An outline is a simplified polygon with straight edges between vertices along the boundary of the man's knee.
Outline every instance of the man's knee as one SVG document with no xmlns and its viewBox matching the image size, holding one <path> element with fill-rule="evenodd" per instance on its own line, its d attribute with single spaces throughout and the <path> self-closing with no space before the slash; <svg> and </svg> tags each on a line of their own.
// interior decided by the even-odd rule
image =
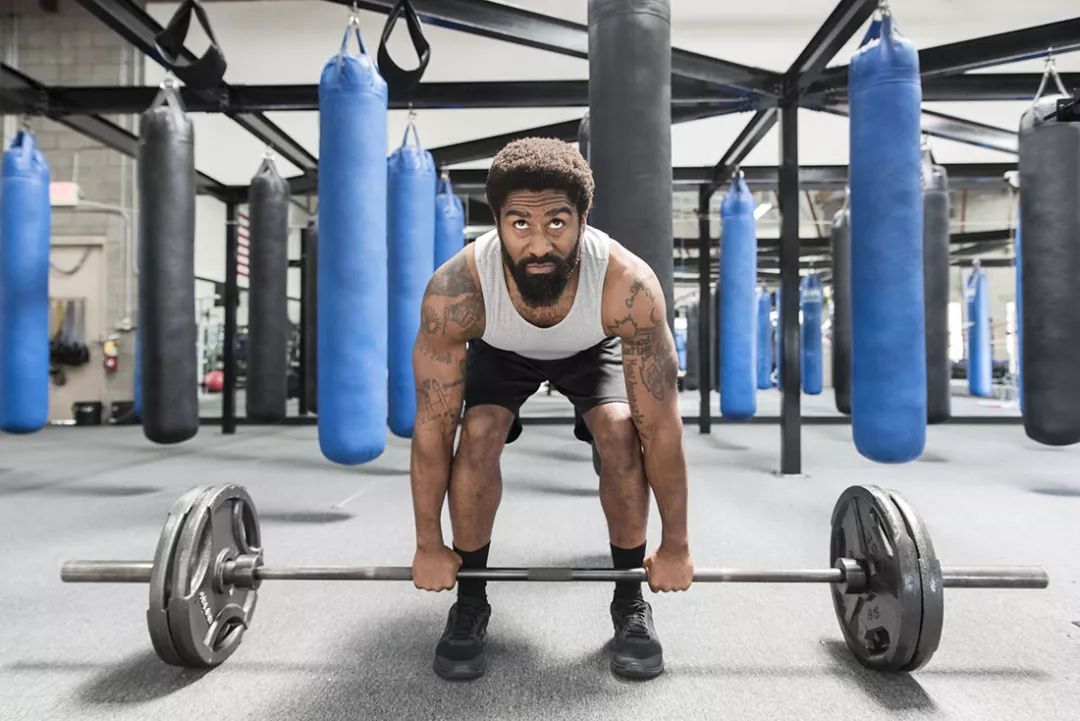
<svg viewBox="0 0 1080 721">
<path fill-rule="evenodd" d="M 621 403 L 611 403 L 600 406 L 590 411 L 589 426 L 605 469 L 617 473 L 628 473 L 641 468 L 641 455 L 640 438 L 633 423 L 629 407 Z"/>
<path fill-rule="evenodd" d="M 497 462 L 503 448 L 514 417 L 510 411 L 499 406 L 477 406 L 468 410 L 465 414 L 462 425 L 462 432 L 456 458 L 464 458 L 468 462 L 484 464 Z"/>
</svg>

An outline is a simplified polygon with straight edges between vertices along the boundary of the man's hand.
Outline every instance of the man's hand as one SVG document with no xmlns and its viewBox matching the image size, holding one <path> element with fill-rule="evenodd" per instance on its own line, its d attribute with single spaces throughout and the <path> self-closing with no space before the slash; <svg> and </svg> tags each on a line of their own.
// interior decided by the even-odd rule
<svg viewBox="0 0 1080 721">
<path fill-rule="evenodd" d="M 457 573 L 462 564 L 462 559 L 451 549 L 442 545 L 431 549 L 417 548 L 412 564 L 413 578 L 414 585 L 419 589 L 430 591 L 440 591 L 452 589 L 456 582 Z"/>
<path fill-rule="evenodd" d="M 649 587 L 654 592 L 684 591 L 688 589 L 692 582 L 694 566 L 688 549 L 671 550 L 662 544 L 645 559 L 644 566 L 647 572 Z"/>
</svg>

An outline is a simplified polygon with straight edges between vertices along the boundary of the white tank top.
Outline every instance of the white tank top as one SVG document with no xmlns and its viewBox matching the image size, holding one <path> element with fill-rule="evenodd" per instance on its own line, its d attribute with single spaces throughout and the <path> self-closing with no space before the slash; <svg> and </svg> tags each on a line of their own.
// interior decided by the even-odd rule
<svg viewBox="0 0 1080 721">
<path fill-rule="evenodd" d="M 551 327 L 539 327 L 524 319 L 514 306 L 509 294 L 504 273 L 500 239 L 496 229 L 484 234 L 475 240 L 475 259 L 485 305 L 485 330 L 481 340 L 494 347 L 538 360 L 552 360 L 566 358 L 596 345 L 607 337 L 601 318 L 602 295 L 609 257 L 610 237 L 602 232 L 587 225 L 580 244 L 579 279 L 571 309 L 563 320 Z"/>
</svg>

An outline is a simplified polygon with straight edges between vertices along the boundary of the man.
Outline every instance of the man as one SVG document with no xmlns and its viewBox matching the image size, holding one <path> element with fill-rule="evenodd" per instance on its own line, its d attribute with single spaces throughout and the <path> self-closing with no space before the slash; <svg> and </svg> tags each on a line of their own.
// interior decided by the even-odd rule
<svg viewBox="0 0 1080 721">
<path fill-rule="evenodd" d="M 486 568 L 495 515 L 502 493 L 499 459 L 504 445 L 520 435 L 519 407 L 546 380 L 573 402 L 578 422 L 574 434 L 593 443 L 601 458 L 600 499 L 607 521 L 614 568 L 646 568 L 652 591 L 684 591 L 691 583 L 693 567 L 688 547 L 686 470 L 676 392 L 677 361 L 662 290 L 649 266 L 615 241 L 586 223 L 594 189 L 590 168 L 575 147 L 554 139 L 531 138 L 510 143 L 494 158 L 485 188 L 498 228 L 476 240 L 437 270 L 427 286 L 413 358 L 418 409 L 412 445 L 411 476 L 417 538 L 413 569 L 415 586 L 434 591 L 453 588 L 459 568 Z M 490 612 L 484 581 L 466 580 L 458 583 L 458 597 L 436 650 L 435 670 L 446 679 L 477 678 L 485 669 L 484 645 Z M 663 652 L 639 583 L 617 583 L 610 610 L 615 632 L 611 647 L 611 670 L 625 677 L 650 678 L 663 672 Z M 663 522 L 660 546 L 645 558 L 650 486 Z M 448 494 L 454 549 L 445 547 L 441 525 L 442 502 Z M 452 450 L 459 420 L 462 428 L 456 454 Z"/>
</svg>

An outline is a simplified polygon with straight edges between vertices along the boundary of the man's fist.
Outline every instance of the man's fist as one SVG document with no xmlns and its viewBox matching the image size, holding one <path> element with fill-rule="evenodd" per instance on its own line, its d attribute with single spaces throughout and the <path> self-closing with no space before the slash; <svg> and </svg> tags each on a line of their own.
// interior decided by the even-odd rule
<svg viewBox="0 0 1080 721">
<path fill-rule="evenodd" d="M 647 572 L 649 587 L 654 592 L 683 591 L 689 588 L 692 582 L 694 569 L 692 560 L 688 549 L 671 550 L 662 545 L 645 559 L 644 566 Z"/>
<path fill-rule="evenodd" d="M 456 582 L 457 573 L 462 564 L 462 559 L 451 549 L 444 545 L 429 549 L 417 548 L 412 564 L 413 582 L 417 588 L 430 591 L 439 591 L 452 589 Z"/>
</svg>

